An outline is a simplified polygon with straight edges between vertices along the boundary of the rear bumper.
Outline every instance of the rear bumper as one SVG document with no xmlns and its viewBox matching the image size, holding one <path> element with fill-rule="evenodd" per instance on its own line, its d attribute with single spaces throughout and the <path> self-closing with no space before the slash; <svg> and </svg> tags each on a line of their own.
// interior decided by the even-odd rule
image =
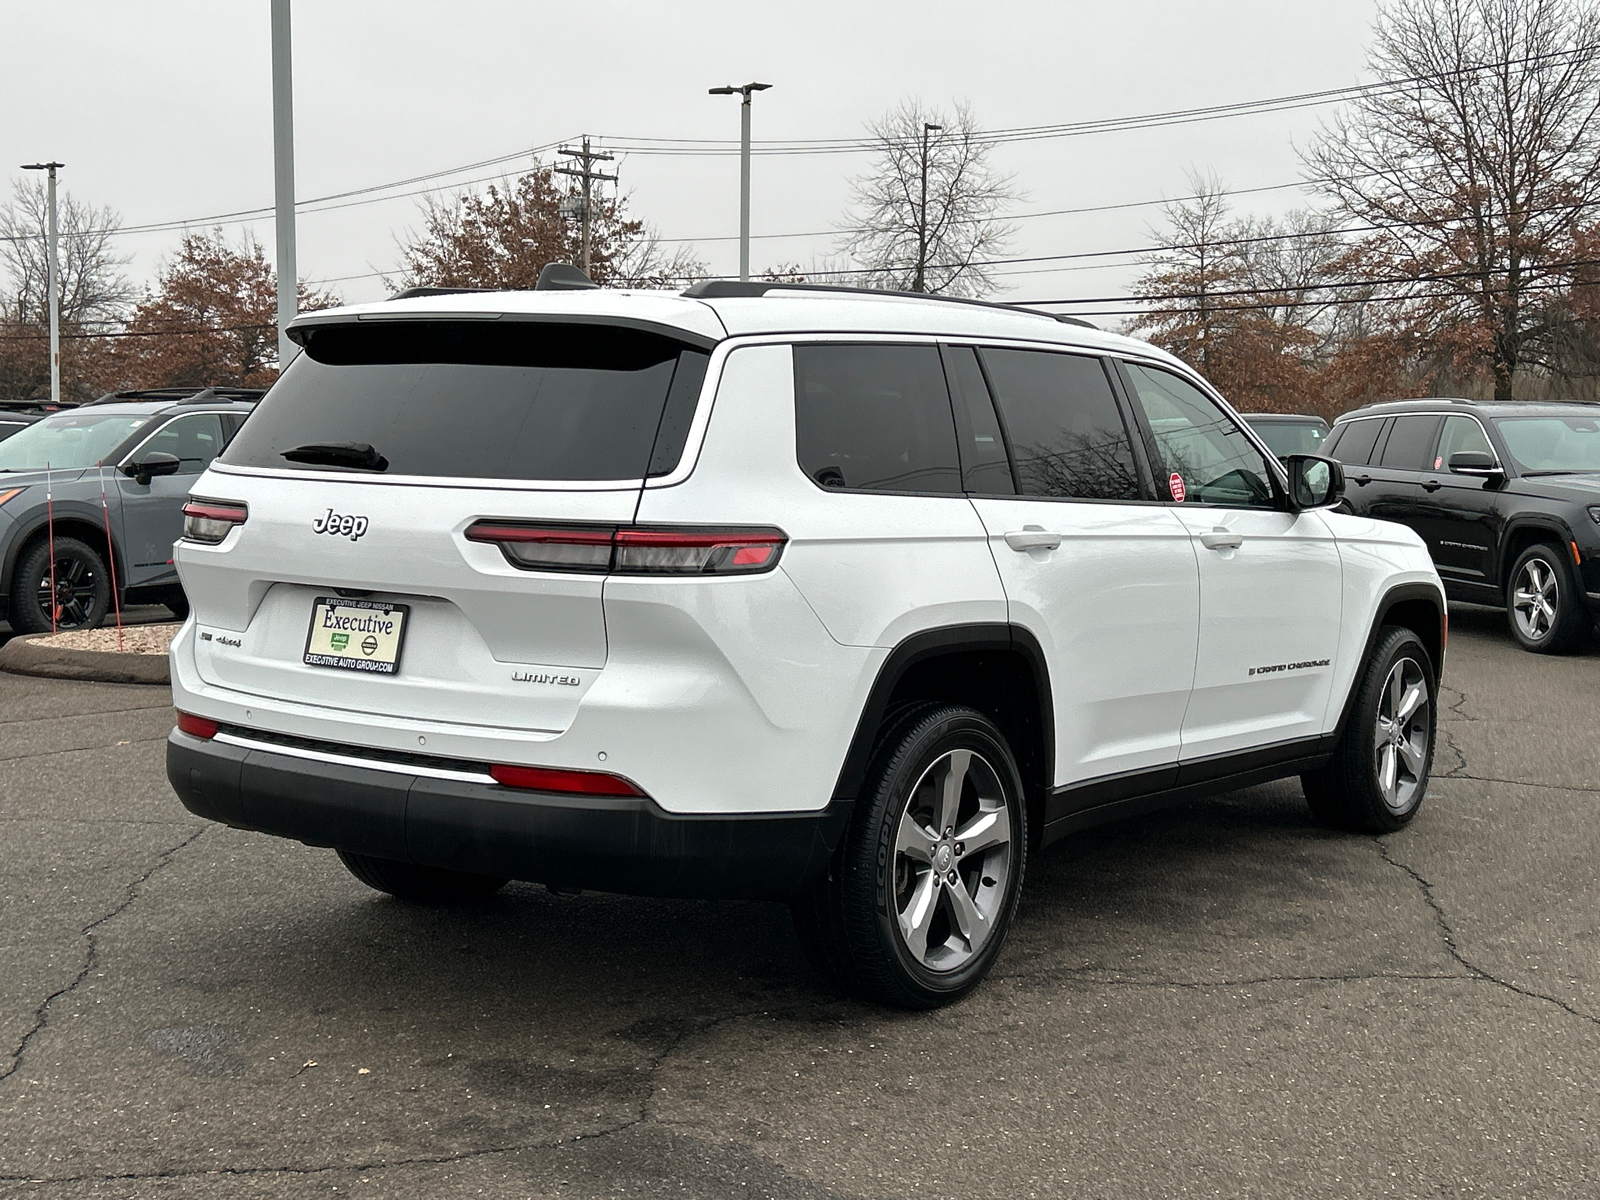
<svg viewBox="0 0 1600 1200">
<path fill-rule="evenodd" d="M 174 729 L 168 738 L 167 777 L 186 808 L 197 816 L 240 828 L 400 861 L 541 883 L 629 894 L 691 898 L 789 899 L 820 877 L 849 820 L 849 805 L 836 802 L 817 813 L 712 816 L 668 814 L 651 800 L 543 793 L 306 759 L 196 738 Z"/>
</svg>

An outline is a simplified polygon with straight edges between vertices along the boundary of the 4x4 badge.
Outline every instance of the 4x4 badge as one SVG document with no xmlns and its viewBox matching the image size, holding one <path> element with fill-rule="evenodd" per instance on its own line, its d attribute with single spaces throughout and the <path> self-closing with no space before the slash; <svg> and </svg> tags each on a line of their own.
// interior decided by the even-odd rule
<svg viewBox="0 0 1600 1200">
<path fill-rule="evenodd" d="M 335 513 L 330 507 L 327 512 L 313 521 L 312 528 L 315 533 L 350 537 L 351 541 L 358 540 L 366 532 L 370 523 L 366 516 L 343 515 Z"/>
</svg>

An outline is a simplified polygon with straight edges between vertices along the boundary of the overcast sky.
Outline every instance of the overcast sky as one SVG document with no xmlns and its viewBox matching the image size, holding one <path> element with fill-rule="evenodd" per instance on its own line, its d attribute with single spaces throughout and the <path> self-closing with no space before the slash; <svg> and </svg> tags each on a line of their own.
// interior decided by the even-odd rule
<svg viewBox="0 0 1600 1200">
<path fill-rule="evenodd" d="M 707 86 L 761 80 L 774 86 L 755 98 L 755 139 L 847 138 L 905 97 L 968 101 L 983 128 L 1001 129 L 1153 113 L 1338 88 L 1361 82 L 1376 0 L 1142 0 L 967 3 L 811 0 L 807 3 L 532 3 L 509 0 L 297 0 L 293 11 L 297 194 L 301 201 L 400 181 L 591 134 L 600 142 L 638 138 L 737 139 L 738 99 L 706 95 Z M 268 1 L 0 0 L 0 180 L 17 178 L 16 165 L 51 157 L 66 162 L 62 185 L 80 200 L 114 206 L 128 226 L 209 218 L 273 203 Z M 1001 144 L 992 158 L 1022 189 L 1015 257 L 1121 250 L 1147 244 L 1158 207 L 1028 218 L 1027 213 L 1152 201 L 1187 194 L 1186 169 L 1213 170 L 1235 190 L 1289 184 L 1302 176 L 1297 153 L 1331 109 L 1324 106 L 1176 126 Z M 668 239 L 688 239 L 716 274 L 737 272 L 737 156 L 628 153 L 619 169 L 634 210 Z M 848 178 L 868 166 L 863 154 L 757 155 L 754 166 L 754 234 L 754 269 L 827 255 L 848 203 Z M 299 272 L 357 302 L 386 294 L 377 273 L 394 270 L 397 238 L 417 224 L 417 183 L 299 216 Z M 1002 266 L 1009 300 L 1123 296 L 1138 272 L 1127 258 Z M 151 281 L 181 234 L 171 230 L 129 233 L 119 240 L 135 280 Z M 1279 212 L 1308 200 L 1293 188 L 1238 197 L 1240 211 Z M 446 190 L 530 163 L 526 158 L 429 182 Z M 233 239 L 251 229 L 272 254 L 271 216 L 224 225 Z"/>
</svg>

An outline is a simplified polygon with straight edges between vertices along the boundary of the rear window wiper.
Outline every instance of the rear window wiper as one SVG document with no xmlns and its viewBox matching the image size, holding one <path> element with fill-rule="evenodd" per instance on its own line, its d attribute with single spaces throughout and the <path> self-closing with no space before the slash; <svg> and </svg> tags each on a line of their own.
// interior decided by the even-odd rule
<svg viewBox="0 0 1600 1200">
<path fill-rule="evenodd" d="M 376 451 L 374 447 L 365 443 L 328 443 L 303 445 L 281 453 L 282 457 L 292 462 L 316 465 L 347 467 L 381 472 L 387 470 L 389 464 L 387 459 Z"/>
</svg>

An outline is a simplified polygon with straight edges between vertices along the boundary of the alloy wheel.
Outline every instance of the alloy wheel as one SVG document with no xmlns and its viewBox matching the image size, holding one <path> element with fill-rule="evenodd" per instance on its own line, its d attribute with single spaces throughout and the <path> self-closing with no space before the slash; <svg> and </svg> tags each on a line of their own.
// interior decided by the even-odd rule
<svg viewBox="0 0 1600 1200">
<path fill-rule="evenodd" d="M 60 555 L 55 560 L 53 593 L 51 576 L 47 573 L 41 578 L 38 590 L 37 603 L 45 621 L 63 629 L 75 629 L 88 624 L 94 611 L 99 582 L 94 564 L 76 555 Z"/>
<path fill-rule="evenodd" d="M 1519 572 L 1514 586 L 1512 609 L 1519 630 L 1529 642 L 1538 642 L 1548 637 L 1556 621 L 1559 590 L 1556 574 L 1549 564 L 1536 557 L 1528 560 Z"/>
<path fill-rule="evenodd" d="M 908 951 L 925 969 L 942 972 L 956 970 L 980 953 L 995 931 L 995 923 L 1006 898 L 1012 867 L 1012 821 L 1002 779 L 990 762 L 975 751 L 960 749 L 945 753 L 926 768 L 913 789 L 898 826 L 895 845 L 894 896 L 899 931 Z"/>
<path fill-rule="evenodd" d="M 1430 701 L 1426 676 L 1421 665 L 1411 657 L 1403 657 L 1392 666 L 1384 685 L 1376 717 L 1374 765 L 1384 802 L 1391 812 L 1401 814 L 1410 811 L 1425 784 L 1429 757 L 1431 730 L 1429 715 Z"/>
</svg>

